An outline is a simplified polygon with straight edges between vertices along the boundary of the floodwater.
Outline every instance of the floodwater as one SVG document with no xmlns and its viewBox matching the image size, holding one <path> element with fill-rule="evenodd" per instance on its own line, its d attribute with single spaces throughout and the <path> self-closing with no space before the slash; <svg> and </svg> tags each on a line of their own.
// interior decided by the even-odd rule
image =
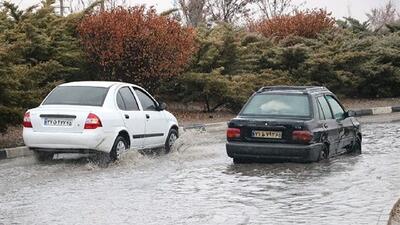
<svg viewBox="0 0 400 225">
<path fill-rule="evenodd" d="M 368 124 L 363 126 L 364 137 L 363 154 L 358 156 L 344 155 L 322 163 L 304 164 L 265 164 L 233 165 L 232 160 L 226 156 L 224 128 L 206 132 L 193 131 L 184 133 L 177 144 L 177 149 L 168 155 L 154 156 L 145 156 L 135 152 L 126 154 L 121 161 L 103 169 L 86 158 L 74 159 L 62 158 L 46 163 L 38 163 L 31 157 L 0 161 L 0 224 L 156 224 L 311 224 L 376 224 L 400 195 L 400 143 L 398 139 L 400 128 L 400 123 L 385 124 Z"/>
</svg>

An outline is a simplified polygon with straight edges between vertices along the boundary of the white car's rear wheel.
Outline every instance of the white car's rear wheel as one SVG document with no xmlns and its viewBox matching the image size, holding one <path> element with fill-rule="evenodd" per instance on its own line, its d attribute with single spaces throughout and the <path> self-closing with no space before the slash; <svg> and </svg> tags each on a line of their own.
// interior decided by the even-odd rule
<svg viewBox="0 0 400 225">
<path fill-rule="evenodd" d="M 121 153 L 127 150 L 128 146 L 127 142 L 122 136 L 118 136 L 115 141 L 112 149 L 110 153 L 110 157 L 111 161 L 115 161 L 119 159 Z"/>
<path fill-rule="evenodd" d="M 37 161 L 43 162 L 44 161 L 48 161 L 53 159 L 54 153 L 41 151 L 34 150 L 34 155 Z"/>
<path fill-rule="evenodd" d="M 170 130 L 165 143 L 165 152 L 168 153 L 172 150 L 173 146 L 178 138 L 178 131 L 176 129 L 172 129 Z"/>
</svg>

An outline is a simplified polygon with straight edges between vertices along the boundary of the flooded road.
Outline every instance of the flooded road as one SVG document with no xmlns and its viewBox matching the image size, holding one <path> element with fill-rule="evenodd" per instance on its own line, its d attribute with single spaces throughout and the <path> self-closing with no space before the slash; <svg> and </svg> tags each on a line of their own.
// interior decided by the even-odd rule
<svg viewBox="0 0 400 225">
<path fill-rule="evenodd" d="M 387 214 L 391 206 L 400 195 L 400 143 L 398 139 L 400 131 L 400 123 L 385 124 L 368 124 L 363 126 L 364 139 L 362 156 L 342 156 L 326 162 L 310 164 L 267 164 L 233 165 L 231 159 L 225 155 L 225 134 L 223 129 L 206 132 L 185 132 L 178 144 L 178 149 L 168 155 L 158 156 L 146 156 L 136 153 L 127 154 L 121 161 L 106 168 L 101 168 L 83 158 L 79 159 L 58 159 L 48 163 L 36 163 L 32 157 L 0 161 L 0 224 L 156 224 L 317 224 L 377 224 L 381 217 Z"/>
</svg>

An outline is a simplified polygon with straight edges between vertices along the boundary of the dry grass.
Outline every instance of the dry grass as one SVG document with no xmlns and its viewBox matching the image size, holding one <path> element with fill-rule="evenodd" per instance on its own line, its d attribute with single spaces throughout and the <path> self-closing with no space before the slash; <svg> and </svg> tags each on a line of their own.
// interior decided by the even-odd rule
<svg viewBox="0 0 400 225">
<path fill-rule="evenodd" d="M 180 126 L 184 126 L 192 124 L 198 124 L 211 123 L 228 121 L 237 115 L 225 109 L 220 110 L 212 113 L 208 113 L 204 112 L 204 106 L 199 103 L 182 104 L 180 103 L 168 103 L 168 107 L 167 110 L 174 114 L 177 118 Z"/>
<path fill-rule="evenodd" d="M 0 148 L 7 148 L 11 147 L 22 146 L 24 145 L 22 137 L 22 127 L 20 126 L 16 126 L 14 127 L 10 127 L 5 134 L 1 135 L 0 136 Z"/>
<path fill-rule="evenodd" d="M 235 114 L 228 112 L 202 113 L 204 112 L 181 112 L 177 111 L 179 112 L 172 112 L 177 118 L 180 126 L 186 126 L 190 124 L 197 124 L 212 123 L 228 121 L 236 116 Z"/>
<path fill-rule="evenodd" d="M 344 99 L 340 98 L 341 102 L 343 103 L 346 108 L 353 109 L 363 109 L 377 107 L 397 106 L 400 106 L 400 98 L 393 98 L 373 99 Z"/>
</svg>

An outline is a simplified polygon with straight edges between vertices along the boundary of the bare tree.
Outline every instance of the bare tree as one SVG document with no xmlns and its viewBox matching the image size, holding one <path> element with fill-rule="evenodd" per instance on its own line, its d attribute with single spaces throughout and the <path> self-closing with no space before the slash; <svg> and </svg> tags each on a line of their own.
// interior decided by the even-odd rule
<svg viewBox="0 0 400 225">
<path fill-rule="evenodd" d="M 206 4 L 206 8 L 207 16 L 211 21 L 232 23 L 233 22 L 241 16 L 247 14 L 249 11 L 248 7 L 252 2 L 253 4 L 254 0 L 207 0 Z"/>
<path fill-rule="evenodd" d="M 205 22 L 205 12 L 206 0 L 178 0 L 178 4 L 181 11 L 184 19 L 187 25 L 195 27 L 199 25 L 200 23 Z"/>
<path fill-rule="evenodd" d="M 264 17 L 267 19 L 269 19 L 289 13 L 294 10 L 298 8 L 298 6 L 293 5 L 293 0 L 257 0 L 256 3 Z"/>
<path fill-rule="evenodd" d="M 367 14 L 369 25 L 370 23 L 370 28 L 376 32 L 378 32 L 382 30 L 388 24 L 395 22 L 397 18 L 398 20 L 397 10 L 395 5 L 392 0 L 389 0 L 386 5 L 382 8 L 380 8 L 372 9 L 371 12 Z"/>
<path fill-rule="evenodd" d="M 88 7 L 96 2 L 99 2 L 99 6 L 100 10 L 111 9 L 115 8 L 119 6 L 127 6 L 127 1 L 125 0 L 102 0 L 104 1 L 96 0 L 67 0 L 65 1 L 69 3 L 69 8 L 71 13 L 81 11 Z"/>
<path fill-rule="evenodd" d="M 90 2 L 88 3 L 87 1 L 83 0 L 68 0 L 70 13 L 74 13 L 75 12 L 80 11 L 86 8 L 86 6 L 91 4 Z"/>
</svg>

